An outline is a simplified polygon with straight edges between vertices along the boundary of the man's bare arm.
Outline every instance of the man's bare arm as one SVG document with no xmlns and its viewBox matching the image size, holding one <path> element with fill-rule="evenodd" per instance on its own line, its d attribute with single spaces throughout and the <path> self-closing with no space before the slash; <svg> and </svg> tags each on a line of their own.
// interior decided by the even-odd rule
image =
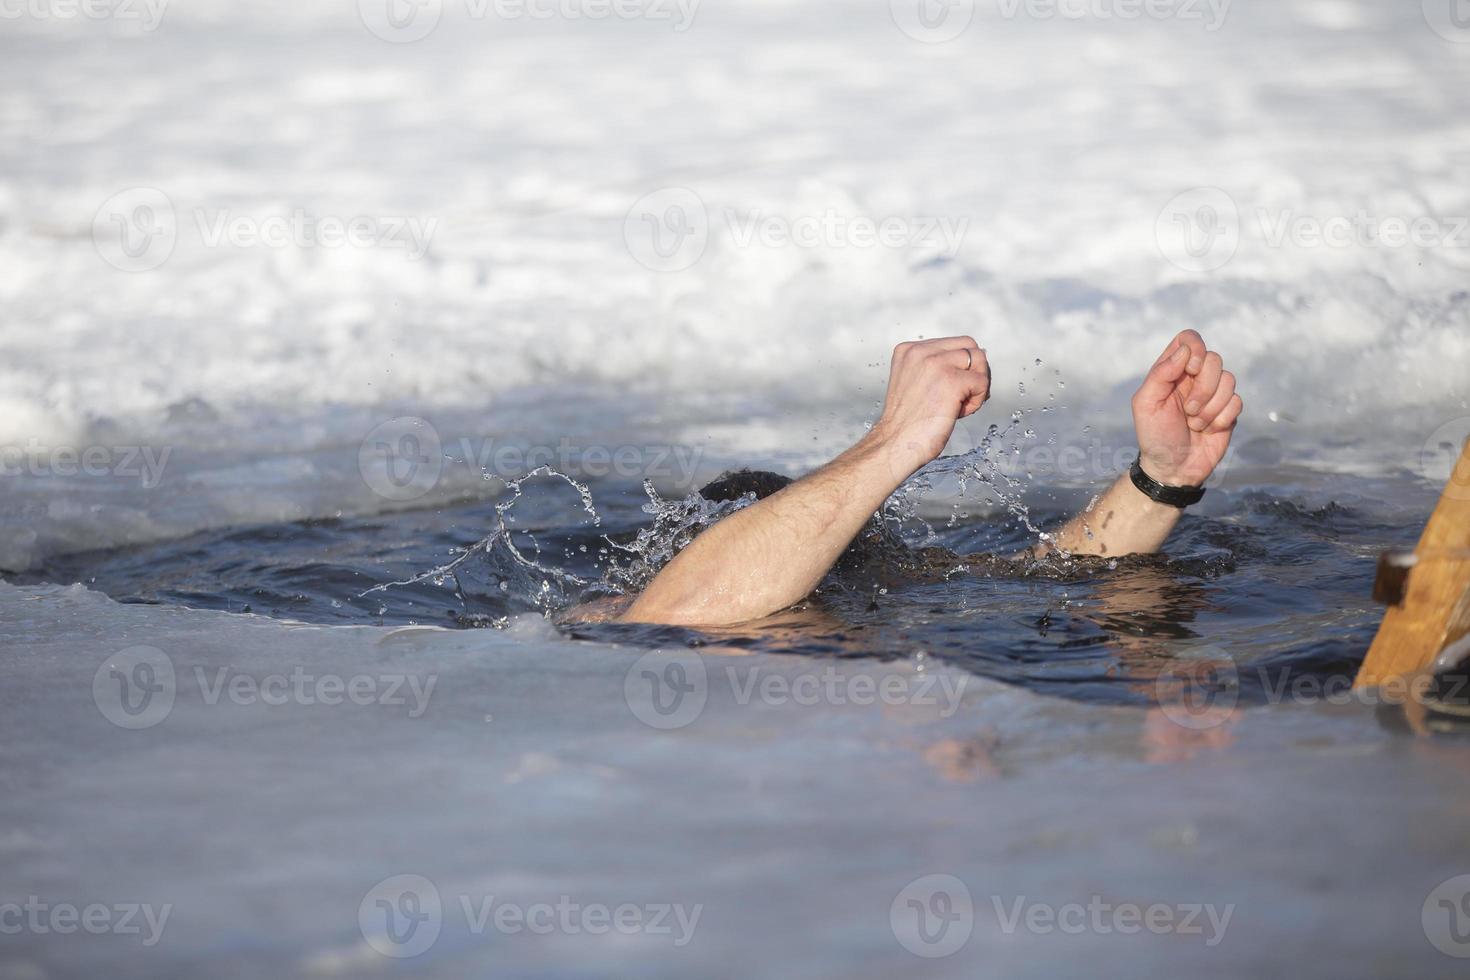
<svg viewBox="0 0 1470 980">
<path fill-rule="evenodd" d="M 1156 361 L 1133 400 L 1132 408 L 1144 472 L 1157 482 L 1173 486 L 1202 486 L 1225 456 L 1243 406 L 1234 375 L 1225 369 L 1220 354 L 1209 350 L 1198 333 L 1188 329 L 1177 336 Z M 1137 489 L 1127 474 L 1116 481 L 1087 511 L 1071 520 L 1032 553 L 1040 554 L 1054 547 L 1073 554 L 1115 556 L 1158 551 L 1183 515 L 1179 508 L 1158 503 Z"/>
<path fill-rule="evenodd" d="M 1129 554 L 1157 552 L 1179 521 L 1182 511 L 1178 508 L 1155 502 L 1139 491 L 1126 474 L 1113 484 L 1082 513 L 1073 518 L 1031 552 L 1037 556 L 1055 549 L 1075 555 L 1094 555 L 1115 557 Z"/>
<path fill-rule="evenodd" d="M 811 593 L 866 522 L 900 484 L 943 450 L 958 419 L 976 412 L 989 396 L 990 378 L 986 357 L 971 337 L 955 337 L 900 345 L 895 349 L 883 415 L 868 436 L 821 469 L 716 524 L 698 537 L 659 573 L 622 618 L 627 621 L 714 626 L 748 622 L 790 606 Z"/>
</svg>

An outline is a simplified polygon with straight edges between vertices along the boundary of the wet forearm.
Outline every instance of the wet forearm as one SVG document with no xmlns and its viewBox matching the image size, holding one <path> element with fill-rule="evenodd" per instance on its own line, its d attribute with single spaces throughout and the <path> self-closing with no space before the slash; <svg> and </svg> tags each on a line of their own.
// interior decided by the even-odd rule
<svg viewBox="0 0 1470 980">
<path fill-rule="evenodd" d="M 1081 513 L 1053 534 L 1049 541 L 1033 550 L 1035 555 L 1057 548 L 1071 554 L 1115 557 L 1123 555 L 1158 552 L 1183 515 L 1179 508 L 1156 502 L 1137 489 L 1126 473 Z"/>
</svg>

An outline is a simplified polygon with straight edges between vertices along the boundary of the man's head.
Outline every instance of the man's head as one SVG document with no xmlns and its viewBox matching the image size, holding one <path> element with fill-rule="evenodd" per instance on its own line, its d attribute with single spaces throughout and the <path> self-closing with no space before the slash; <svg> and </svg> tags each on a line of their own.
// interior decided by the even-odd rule
<svg viewBox="0 0 1470 980">
<path fill-rule="evenodd" d="M 791 478 L 767 471 L 741 470 L 727 473 L 698 490 L 701 497 L 715 503 L 734 501 L 753 493 L 757 499 L 765 499 L 794 482 Z"/>
</svg>

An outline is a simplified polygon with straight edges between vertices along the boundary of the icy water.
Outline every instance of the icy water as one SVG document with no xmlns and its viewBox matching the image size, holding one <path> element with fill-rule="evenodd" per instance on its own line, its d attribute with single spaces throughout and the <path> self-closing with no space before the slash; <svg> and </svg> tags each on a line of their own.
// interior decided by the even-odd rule
<svg viewBox="0 0 1470 980">
<path fill-rule="evenodd" d="M 1042 692 L 1107 703 L 1146 703 L 1160 692 L 1148 683 L 1178 667 L 1177 658 L 1227 658 L 1243 667 L 1240 696 L 1249 704 L 1295 675 L 1350 679 L 1382 616 L 1370 597 L 1377 555 L 1390 547 L 1412 547 L 1420 528 L 1403 516 L 1434 501 L 1422 480 L 1331 479 L 1332 493 L 1291 485 L 1306 473 L 1259 471 L 1215 490 L 1203 512 L 1187 514 L 1163 555 L 1104 559 L 1006 559 L 1037 542 L 1032 527 L 1056 526 L 1071 513 L 1028 508 L 1022 518 L 1001 508 L 977 517 L 960 502 L 894 521 L 913 550 L 891 567 L 833 573 L 812 598 L 768 627 L 707 632 L 636 625 L 564 625 L 569 637 L 642 646 L 732 649 L 803 656 L 894 659 L 932 657 L 963 670 Z M 353 518 L 222 529 L 151 545 L 72 555 L 16 579 L 25 582 L 81 582 L 122 602 L 175 604 L 328 625 L 503 628 L 522 613 L 558 616 L 578 602 L 634 589 L 660 565 L 675 538 L 704 507 L 612 481 L 590 486 L 591 513 L 572 485 L 543 474 L 488 502 Z M 676 515 L 655 525 L 650 514 L 660 506 Z M 503 525 L 511 546 L 488 530 Z"/>
</svg>

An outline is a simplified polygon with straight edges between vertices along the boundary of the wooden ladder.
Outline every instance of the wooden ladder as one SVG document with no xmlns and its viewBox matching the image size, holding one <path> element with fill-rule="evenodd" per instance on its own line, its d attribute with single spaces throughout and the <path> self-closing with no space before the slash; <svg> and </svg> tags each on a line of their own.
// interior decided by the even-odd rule
<svg viewBox="0 0 1470 980">
<path fill-rule="evenodd" d="M 1427 669 L 1445 648 L 1470 634 L 1470 441 L 1465 448 L 1414 553 L 1386 554 L 1380 564 L 1375 596 L 1390 604 L 1387 613 L 1355 681 L 1355 688 L 1379 687 L 1389 680 L 1408 678 Z"/>
</svg>

